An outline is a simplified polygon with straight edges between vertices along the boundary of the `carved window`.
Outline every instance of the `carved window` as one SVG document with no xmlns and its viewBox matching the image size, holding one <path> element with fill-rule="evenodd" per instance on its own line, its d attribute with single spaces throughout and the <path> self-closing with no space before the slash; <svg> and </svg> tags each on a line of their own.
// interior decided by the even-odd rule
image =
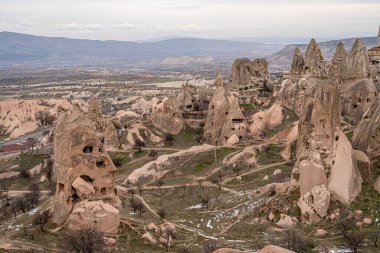
<svg viewBox="0 0 380 253">
<path fill-rule="evenodd" d="M 83 149 L 83 153 L 92 153 L 93 151 L 93 146 L 87 146 Z"/>
<path fill-rule="evenodd" d="M 101 188 L 101 193 L 102 195 L 106 195 L 106 188 Z"/>
<path fill-rule="evenodd" d="M 64 184 L 60 183 L 58 185 L 58 191 L 59 193 L 64 191 Z"/>
</svg>

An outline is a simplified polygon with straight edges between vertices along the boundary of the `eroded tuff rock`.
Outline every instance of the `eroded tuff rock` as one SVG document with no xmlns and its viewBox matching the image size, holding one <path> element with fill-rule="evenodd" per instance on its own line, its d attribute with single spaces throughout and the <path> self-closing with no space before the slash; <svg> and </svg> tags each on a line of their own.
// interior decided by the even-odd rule
<svg viewBox="0 0 380 253">
<path fill-rule="evenodd" d="M 304 196 L 308 194 L 313 194 L 313 188 L 325 185 L 330 192 L 339 200 L 345 203 L 349 203 L 360 193 L 362 181 L 351 145 L 347 138 L 340 129 L 340 102 L 338 92 L 338 83 L 335 76 L 332 76 L 328 79 L 324 80 L 316 90 L 313 97 L 308 99 L 302 111 L 299 122 L 299 130 L 297 160 L 295 168 L 299 173 L 300 192 L 303 199 L 308 199 Z M 308 214 L 303 217 L 308 217 L 310 222 L 316 221 L 314 216 L 304 210 Z M 324 209 L 329 207 L 326 201 L 325 205 Z M 312 206 L 309 202 L 305 200 L 308 206 Z M 322 218 L 321 213 L 317 215 Z M 317 191 L 322 194 L 324 191 Z M 317 198 L 313 197 L 314 201 Z"/>
<path fill-rule="evenodd" d="M 157 101 L 153 106 L 151 116 L 151 120 L 154 126 L 162 130 L 167 133 L 175 135 L 181 131 L 184 126 L 184 120 L 182 116 L 182 112 L 180 108 L 180 105 L 175 97 L 169 97 L 162 100 Z"/>
<path fill-rule="evenodd" d="M 9 135 L 11 139 L 12 138 L 16 138 L 27 133 L 33 132 L 38 129 L 41 123 L 37 118 L 36 115 L 39 111 L 45 112 L 57 118 L 59 114 L 66 111 L 70 111 L 73 109 L 73 105 L 68 100 L 60 99 L 47 99 L 41 100 L 33 99 L 31 100 L 14 100 L 4 101 L 0 102 L 0 125 L 4 127 L 4 129 L 1 129 L 1 134 Z"/>
<path fill-rule="evenodd" d="M 313 39 L 309 45 L 305 54 L 305 58 L 303 58 L 301 51 L 296 49 L 294 53 L 290 78 L 283 81 L 282 87 L 278 95 L 278 99 L 283 105 L 299 114 L 307 101 L 308 97 L 312 97 L 317 88 L 330 76 L 335 76 L 338 80 L 339 93 L 342 101 L 342 115 L 348 122 L 354 125 L 358 123 L 364 113 L 377 97 L 377 90 L 371 78 L 371 68 L 367 51 L 360 39 L 356 41 L 350 53 L 346 51 L 344 45 L 340 42 L 337 47 L 331 66 L 324 61 L 319 48 Z"/>
<path fill-rule="evenodd" d="M 239 103 L 250 103 L 261 104 L 267 94 L 271 89 L 272 83 L 269 76 L 268 66 L 268 62 L 264 59 L 256 59 L 253 61 L 251 61 L 247 58 L 241 58 L 235 60 L 232 66 L 230 75 L 230 79 L 228 84 L 228 88 L 232 90 L 238 91 L 239 95 Z"/>
<path fill-rule="evenodd" d="M 78 229 L 87 225 L 93 225 L 101 231 L 112 233 L 117 233 L 118 226 L 120 221 L 118 208 L 121 208 L 121 202 L 117 196 L 117 192 L 115 188 L 115 173 L 116 169 L 107 153 L 104 150 L 104 146 L 98 137 L 91 120 L 78 107 L 70 113 L 65 113 L 60 116 L 56 126 L 54 142 L 54 170 L 57 182 L 57 187 L 53 203 L 53 221 L 58 224 L 66 223 L 70 229 Z"/>
<path fill-rule="evenodd" d="M 353 139 L 352 144 L 354 148 L 362 151 L 367 154 L 368 158 L 374 159 L 380 155 L 380 101 L 376 100 L 366 112 L 354 131 Z"/>
<path fill-rule="evenodd" d="M 229 86 L 232 89 L 242 90 L 257 87 L 263 85 L 265 80 L 269 79 L 268 62 L 264 59 L 258 59 L 251 61 L 247 58 L 241 58 L 235 60 L 232 66 L 231 71 Z"/>
<path fill-rule="evenodd" d="M 322 185 L 317 185 L 312 188 L 310 192 L 305 193 L 298 201 L 298 205 L 301 211 L 301 221 L 308 223 L 314 223 L 318 222 L 327 216 L 327 212 L 330 204 L 330 192 L 324 184 L 320 184 Z"/>
<path fill-rule="evenodd" d="M 208 109 L 208 113 L 204 130 L 204 138 L 207 143 L 215 145 L 223 145 L 231 142 L 230 138 L 241 139 L 248 133 L 248 125 L 240 108 L 237 96 L 234 93 L 230 93 L 223 81 L 220 75 L 218 75 L 215 81 L 216 90 L 210 102 Z"/>
<path fill-rule="evenodd" d="M 98 133 L 99 139 L 103 142 L 106 149 L 114 148 L 118 148 L 120 144 L 118 137 L 118 132 L 111 120 L 111 119 L 104 117 L 102 111 L 101 107 L 96 98 L 94 96 L 89 99 L 88 116 L 95 128 Z"/>
</svg>

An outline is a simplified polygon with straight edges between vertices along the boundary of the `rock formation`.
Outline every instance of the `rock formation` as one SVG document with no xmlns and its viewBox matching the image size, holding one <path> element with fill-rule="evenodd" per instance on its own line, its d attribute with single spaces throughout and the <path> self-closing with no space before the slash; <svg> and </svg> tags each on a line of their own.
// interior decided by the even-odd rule
<svg viewBox="0 0 380 253">
<path fill-rule="evenodd" d="M 269 76 L 268 66 L 268 62 L 264 59 L 258 59 L 251 61 L 247 58 L 241 58 L 235 60 L 232 66 L 231 70 L 230 79 L 228 85 L 228 89 L 239 91 L 239 103 L 253 103 L 260 100 L 257 98 L 262 96 L 271 89 L 272 83 Z"/>
<path fill-rule="evenodd" d="M 352 144 L 354 148 L 362 151 L 367 154 L 368 157 L 372 159 L 380 155 L 380 101 L 377 99 L 366 112 L 354 131 L 353 139 Z"/>
<path fill-rule="evenodd" d="M 308 97 L 311 97 L 317 88 L 330 75 L 335 75 L 339 83 L 338 87 L 342 102 L 342 115 L 348 122 L 355 125 L 361 118 L 364 113 L 370 106 L 377 96 L 377 91 L 371 79 L 371 68 L 367 51 L 363 44 L 360 40 L 356 40 L 350 53 L 345 50 L 343 43 L 339 43 L 332 61 L 336 73 L 331 73 L 331 66 L 324 61 L 319 48 L 313 39 L 309 45 L 305 54 L 305 58 L 303 58 L 301 51 L 297 48 L 294 53 L 289 79 L 283 81 L 282 87 L 277 98 L 283 105 L 289 109 L 294 110 L 297 114 L 301 114 L 301 108 L 303 108 Z"/>
<path fill-rule="evenodd" d="M 232 66 L 230 78 L 229 88 L 233 89 L 240 90 L 248 89 L 256 87 L 261 87 L 264 85 L 264 81 L 269 79 L 268 62 L 264 59 L 258 59 L 251 61 L 247 58 L 242 58 L 235 60 Z"/>
<path fill-rule="evenodd" d="M 118 208 L 121 208 L 121 203 L 117 195 L 117 191 L 115 187 L 115 173 L 116 169 L 107 153 L 105 152 L 103 143 L 99 139 L 91 120 L 77 107 L 73 112 L 62 114 L 59 118 L 56 126 L 54 142 L 54 170 L 57 183 L 57 187 L 53 204 L 53 221 L 58 224 L 66 223 L 69 229 L 79 229 L 86 225 L 93 225 L 101 231 L 112 233 L 117 233 L 120 220 Z"/>
<path fill-rule="evenodd" d="M 120 144 L 118 137 L 118 132 L 111 120 L 111 119 L 104 117 L 102 111 L 101 107 L 98 102 L 94 96 L 89 99 L 88 116 L 92 123 L 98 133 L 98 136 L 104 145 L 106 149 L 114 148 L 118 148 Z"/>
<path fill-rule="evenodd" d="M 305 203 L 310 207 L 316 206 L 316 197 L 312 198 L 313 203 L 310 203 L 310 199 L 305 195 L 311 194 L 319 187 L 323 185 L 339 200 L 345 203 L 349 203 L 360 193 L 362 181 L 351 145 L 344 133 L 340 129 L 340 102 L 338 92 L 338 82 L 336 77 L 337 67 L 333 66 L 332 73 L 336 74 L 323 81 L 317 88 L 313 97 L 308 98 L 302 111 L 299 122 L 299 130 L 297 160 L 295 167 L 299 173 L 300 193 L 304 201 L 300 201 L 299 204 Z M 305 220 L 312 222 L 317 220 L 315 218 L 307 208 L 301 208 L 302 214 Z M 325 218 L 320 213 L 316 212 L 319 218 Z M 324 205 L 328 205 L 327 200 Z"/>
<path fill-rule="evenodd" d="M 182 116 L 182 112 L 180 109 L 180 105 L 175 97 L 170 97 L 156 102 L 153 106 L 151 116 L 151 120 L 154 126 L 162 130 L 167 133 L 175 135 L 181 131 L 184 126 L 184 120 Z"/>
<path fill-rule="evenodd" d="M 221 76 L 217 76 L 215 82 L 216 90 L 209 104 L 205 127 L 204 128 L 204 137 L 206 142 L 214 145 L 235 144 L 249 132 L 248 125 L 240 108 L 236 94 L 230 92 L 222 80 Z"/>
<path fill-rule="evenodd" d="M 67 100 L 51 99 L 37 100 L 33 100 L 14 100 L 4 101 L 0 102 L 0 125 L 4 127 L 4 129 L 1 129 L 1 134 L 9 135 L 11 139 L 12 138 L 16 138 L 27 133 L 33 132 L 38 129 L 41 124 L 41 122 L 37 119 L 36 114 L 41 111 L 47 113 L 51 115 L 56 119 L 60 113 L 65 111 L 69 111 L 73 109 L 73 105 Z"/>
</svg>

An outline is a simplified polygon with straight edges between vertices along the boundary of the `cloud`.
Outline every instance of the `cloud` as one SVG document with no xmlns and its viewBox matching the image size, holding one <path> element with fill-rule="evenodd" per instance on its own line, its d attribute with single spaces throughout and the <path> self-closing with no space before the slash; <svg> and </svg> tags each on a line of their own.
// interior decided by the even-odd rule
<svg viewBox="0 0 380 253">
<path fill-rule="evenodd" d="M 66 30 L 98 30 L 117 29 L 132 29 L 136 28 L 136 26 L 132 24 L 128 23 L 112 24 L 109 25 L 96 23 L 94 24 L 85 24 L 73 23 L 69 23 L 67 24 L 57 24 L 55 28 L 59 30 L 65 31 Z"/>
</svg>

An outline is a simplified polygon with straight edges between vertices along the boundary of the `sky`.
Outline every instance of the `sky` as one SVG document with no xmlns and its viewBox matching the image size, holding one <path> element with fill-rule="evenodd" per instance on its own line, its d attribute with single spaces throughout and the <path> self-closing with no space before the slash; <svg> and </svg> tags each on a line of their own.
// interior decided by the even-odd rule
<svg viewBox="0 0 380 253">
<path fill-rule="evenodd" d="M 378 28 L 380 23 L 380 0 L 239 0 L 88 0 L 0 0 L 0 31 L 6 31 L 48 36 L 59 36 L 73 38 L 108 40 L 127 40 L 131 41 L 170 36 L 188 36 L 192 37 L 225 39 L 238 38 L 319 38 L 336 39 L 377 35 Z"/>
</svg>

